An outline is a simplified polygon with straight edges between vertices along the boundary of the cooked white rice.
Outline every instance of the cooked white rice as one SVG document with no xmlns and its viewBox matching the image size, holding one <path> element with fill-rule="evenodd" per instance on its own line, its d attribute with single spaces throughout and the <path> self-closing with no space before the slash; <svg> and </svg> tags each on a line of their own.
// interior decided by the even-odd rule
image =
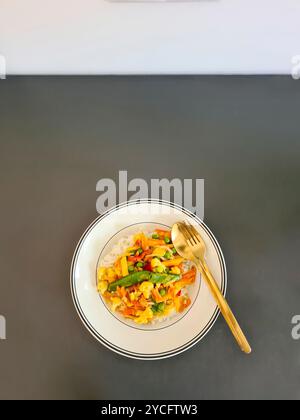
<svg viewBox="0 0 300 420">
<path fill-rule="evenodd" d="M 134 236 L 140 233 L 146 233 L 144 234 L 149 235 L 153 232 L 152 231 L 142 230 L 135 232 L 135 234 L 122 237 L 113 247 L 109 253 L 105 255 L 101 261 L 100 260 L 100 265 L 107 268 L 113 266 L 115 262 L 120 256 L 121 255 L 125 253 L 127 249 L 133 246 L 134 242 Z"/>
</svg>

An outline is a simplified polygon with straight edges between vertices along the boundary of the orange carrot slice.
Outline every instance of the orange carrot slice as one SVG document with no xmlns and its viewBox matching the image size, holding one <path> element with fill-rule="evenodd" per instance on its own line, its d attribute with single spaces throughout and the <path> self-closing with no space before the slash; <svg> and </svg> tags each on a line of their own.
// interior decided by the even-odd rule
<svg viewBox="0 0 300 420">
<path fill-rule="evenodd" d="M 183 258 L 179 257 L 177 258 L 176 258 L 172 260 L 168 260 L 163 262 L 163 264 L 167 267 L 177 266 L 181 264 L 183 262 Z"/>
</svg>

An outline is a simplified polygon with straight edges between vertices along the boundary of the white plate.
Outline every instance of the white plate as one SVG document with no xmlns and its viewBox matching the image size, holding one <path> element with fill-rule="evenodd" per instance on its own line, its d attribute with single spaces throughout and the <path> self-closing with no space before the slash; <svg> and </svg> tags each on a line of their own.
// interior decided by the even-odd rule
<svg viewBox="0 0 300 420">
<path fill-rule="evenodd" d="M 201 279 L 199 273 L 196 283 L 190 292 L 192 304 L 188 310 L 182 314 L 174 315 L 171 319 L 145 326 L 138 325 L 131 321 L 125 320 L 109 310 L 99 294 L 96 287 L 97 280 L 96 276 L 97 268 L 103 258 L 122 237 L 133 234 L 140 230 L 147 231 L 152 231 L 157 227 L 171 227 L 175 222 L 186 220 L 194 224 L 201 234 L 206 244 L 207 250 L 207 262 L 223 293 L 226 293 L 227 283 L 226 266 L 220 246 L 207 226 L 189 211 L 171 203 L 152 199 L 145 199 L 137 202 L 131 201 L 115 207 L 96 219 L 87 229 L 80 240 L 75 251 L 71 268 L 71 288 L 73 300 L 77 311 L 84 325 L 93 336 L 106 347 L 119 354 L 127 357 L 144 360 L 153 360 L 171 357 L 179 354 L 189 349 L 201 340 L 213 326 L 219 314 L 219 310 L 206 285 Z"/>
</svg>

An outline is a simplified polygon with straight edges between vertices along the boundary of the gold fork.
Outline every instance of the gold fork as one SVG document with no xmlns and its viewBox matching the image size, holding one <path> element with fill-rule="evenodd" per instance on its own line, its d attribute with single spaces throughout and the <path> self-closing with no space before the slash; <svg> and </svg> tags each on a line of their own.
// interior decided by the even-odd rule
<svg viewBox="0 0 300 420">
<path fill-rule="evenodd" d="M 194 226 L 187 223 L 179 222 L 172 227 L 172 241 L 178 253 L 184 258 L 193 261 L 201 272 L 226 321 L 230 329 L 241 349 L 245 354 L 250 354 L 252 350 L 243 332 L 236 319 L 227 302 L 214 278 L 209 269 L 205 260 L 206 246 L 201 236 Z"/>
</svg>

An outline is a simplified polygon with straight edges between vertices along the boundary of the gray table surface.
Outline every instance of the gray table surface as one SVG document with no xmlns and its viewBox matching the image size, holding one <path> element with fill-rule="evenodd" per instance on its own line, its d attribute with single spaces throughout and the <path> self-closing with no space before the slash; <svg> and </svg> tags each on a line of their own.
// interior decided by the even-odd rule
<svg viewBox="0 0 300 420">
<path fill-rule="evenodd" d="M 7 341 L 0 341 L 0 398 L 97 399 L 227 399 L 300 398 L 300 342 L 291 338 L 291 318 L 300 311 L 299 250 L 299 210 L 300 149 L 299 140 L 300 83 L 288 77 L 141 77 L 134 78 L 92 77 L 10 77 L 0 82 L 0 184 L 1 188 L 0 251 L 0 313 L 7 318 Z M 173 359 L 154 362 L 135 361 L 118 356 L 101 346 L 83 327 L 74 309 L 69 288 L 69 270 L 73 251 L 82 232 L 96 216 L 96 182 L 103 177 L 116 178 L 120 169 L 128 170 L 130 178 L 205 178 L 205 220 L 220 241 L 227 262 L 229 279 L 228 297 L 251 341 L 254 352 L 249 358 L 239 352 L 223 320 L 219 318 L 209 335 L 191 350 Z"/>
</svg>

